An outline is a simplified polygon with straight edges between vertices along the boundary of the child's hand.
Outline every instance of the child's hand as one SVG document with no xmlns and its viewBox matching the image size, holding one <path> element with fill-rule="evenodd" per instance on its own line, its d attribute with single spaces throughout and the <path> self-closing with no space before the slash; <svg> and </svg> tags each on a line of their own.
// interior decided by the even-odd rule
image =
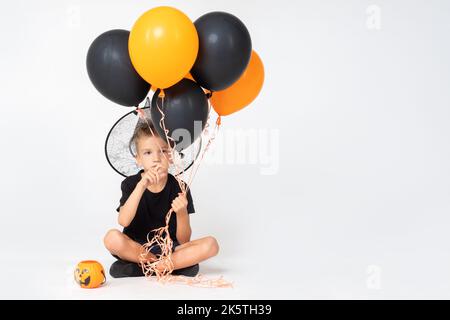
<svg viewBox="0 0 450 320">
<path fill-rule="evenodd" d="M 139 182 L 142 186 L 142 187 L 146 188 L 151 185 L 158 183 L 159 181 L 162 177 L 162 175 L 158 167 L 154 168 L 152 168 L 142 173 L 141 174 L 141 179 Z"/>
<path fill-rule="evenodd" d="M 186 195 L 183 193 L 178 193 L 178 195 L 172 202 L 171 208 L 177 213 L 180 213 L 186 211 L 187 213 L 187 209 L 188 201 Z"/>
</svg>

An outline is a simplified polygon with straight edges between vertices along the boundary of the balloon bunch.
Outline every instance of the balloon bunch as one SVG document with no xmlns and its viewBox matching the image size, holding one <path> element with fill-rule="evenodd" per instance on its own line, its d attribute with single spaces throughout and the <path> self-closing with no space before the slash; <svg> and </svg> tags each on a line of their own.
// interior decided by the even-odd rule
<svg viewBox="0 0 450 320">
<path fill-rule="evenodd" d="M 159 123 L 161 116 L 156 107 L 158 100 L 165 117 L 165 123 L 170 135 L 178 128 L 187 129 L 191 134 L 191 144 L 200 134 L 194 131 L 194 121 L 201 121 L 203 130 L 208 114 L 208 100 L 219 116 L 229 115 L 249 105 L 260 92 L 264 79 L 264 68 L 261 60 L 256 52 L 252 50 L 251 37 L 245 25 L 234 15 L 224 12 L 211 12 L 200 17 L 193 23 L 183 12 L 171 7 L 164 6 L 151 9 L 140 16 L 130 30 L 110 30 L 97 37 L 90 46 L 87 55 L 87 69 L 89 77 L 96 89 L 104 96 L 115 103 L 125 106 L 138 106 L 148 94 L 151 88 L 155 91 L 152 101 L 152 116 L 156 117 L 154 124 Z M 156 124 L 157 132 L 164 135 L 164 130 Z M 189 142 L 183 141 L 180 149 L 185 148 Z"/>
<path fill-rule="evenodd" d="M 146 98 L 150 90 L 154 91 L 150 108 L 150 119 L 158 134 L 174 143 L 174 150 L 181 151 L 187 148 L 207 130 L 211 105 L 218 114 L 214 136 L 221 122 L 221 116 L 229 115 L 249 105 L 258 96 L 264 81 L 264 66 L 258 54 L 253 50 L 250 34 L 243 22 L 233 15 L 225 12 L 210 12 L 197 19 L 194 23 L 182 12 L 172 7 L 163 6 L 151 9 L 140 16 L 130 30 L 113 30 L 103 33 L 94 40 L 88 51 L 86 64 L 89 77 L 94 86 L 104 96 L 119 105 L 139 108 L 139 104 Z M 190 134 L 190 138 L 178 137 L 175 133 L 179 128 Z M 215 137 L 211 135 L 199 162 Z M 188 184 L 181 189 L 189 188 L 192 179 L 190 178 Z M 170 239 L 163 239 L 166 244 L 171 245 Z M 200 122 L 201 130 L 196 127 Z M 192 171 L 196 172 L 198 165 Z"/>
</svg>

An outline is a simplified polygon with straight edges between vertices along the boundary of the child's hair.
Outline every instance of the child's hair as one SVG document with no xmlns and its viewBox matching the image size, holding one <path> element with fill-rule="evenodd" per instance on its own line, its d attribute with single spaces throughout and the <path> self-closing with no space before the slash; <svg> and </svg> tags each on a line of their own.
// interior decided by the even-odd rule
<svg viewBox="0 0 450 320">
<path fill-rule="evenodd" d="M 135 157 L 137 154 L 137 141 L 142 137 L 153 137 L 152 132 L 156 137 L 160 137 L 153 124 L 150 120 L 145 121 L 141 120 L 139 120 L 136 126 L 133 134 L 129 142 L 129 147 L 131 152 Z"/>
</svg>

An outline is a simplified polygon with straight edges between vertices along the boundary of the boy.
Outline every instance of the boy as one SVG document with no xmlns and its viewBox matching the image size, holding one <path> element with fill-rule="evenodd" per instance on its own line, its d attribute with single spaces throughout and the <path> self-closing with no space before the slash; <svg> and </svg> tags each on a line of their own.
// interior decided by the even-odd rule
<svg viewBox="0 0 450 320">
<path fill-rule="evenodd" d="M 154 134 L 153 136 L 146 122 L 139 121 L 130 143 L 134 144 L 136 152 L 136 162 L 143 169 L 135 175 L 127 177 L 121 184 L 122 194 L 120 201 L 120 206 L 116 209 L 119 213 L 118 222 L 124 228 L 122 232 L 116 229 L 109 230 L 104 238 L 105 247 L 119 260 L 111 264 L 110 273 L 112 277 L 143 276 L 139 258 L 144 251 L 142 245 L 147 242 L 147 235 L 150 231 L 149 240 L 153 237 L 152 230 L 165 226 L 165 219 L 167 213 L 171 207 L 173 211 L 169 224 L 169 233 L 173 243 L 171 259 L 174 267 L 173 275 L 195 276 L 198 272 L 198 263 L 214 256 L 218 253 L 219 247 L 216 239 L 210 236 L 191 241 L 191 227 L 188 215 L 195 212 L 191 195 L 189 189 L 187 195 L 183 194 L 174 176 L 168 173 L 168 168 L 171 163 L 170 150 L 165 140 L 160 137 L 151 123 L 150 126 Z M 160 247 L 155 247 L 143 257 L 147 261 L 155 261 L 155 254 L 161 254 Z M 164 266 L 160 264 L 161 271 Z"/>
</svg>

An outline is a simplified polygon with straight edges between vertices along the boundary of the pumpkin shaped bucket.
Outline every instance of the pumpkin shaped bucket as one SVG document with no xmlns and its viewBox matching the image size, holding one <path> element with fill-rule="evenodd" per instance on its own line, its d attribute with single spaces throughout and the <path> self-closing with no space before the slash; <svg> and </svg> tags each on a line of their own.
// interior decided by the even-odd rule
<svg viewBox="0 0 450 320">
<path fill-rule="evenodd" d="M 103 266 L 98 262 L 94 260 L 87 260 L 85 261 L 81 261 L 77 266 L 75 270 L 74 275 L 75 281 L 79 284 L 81 288 L 96 288 L 102 285 L 106 280 L 106 278 Z"/>
</svg>

